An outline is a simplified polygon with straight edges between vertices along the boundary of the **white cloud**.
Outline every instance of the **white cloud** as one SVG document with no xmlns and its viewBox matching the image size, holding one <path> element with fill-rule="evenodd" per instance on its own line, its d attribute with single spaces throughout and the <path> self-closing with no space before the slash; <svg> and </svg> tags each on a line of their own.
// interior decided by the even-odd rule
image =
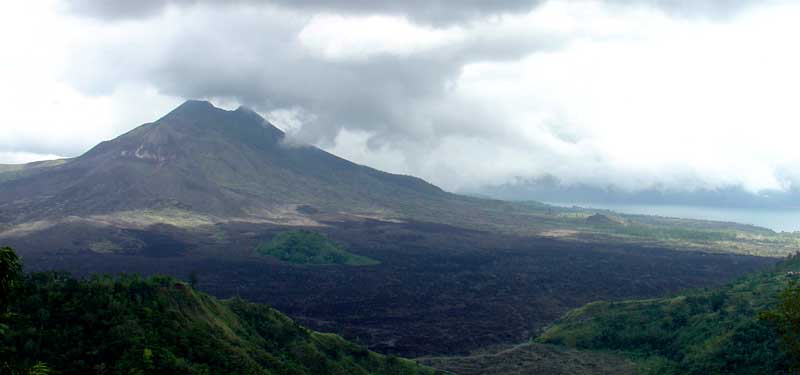
<svg viewBox="0 0 800 375">
<path fill-rule="evenodd" d="M 395 16 L 378 16 L 356 17 L 325 14 L 314 16 L 298 35 L 300 43 L 323 58 L 333 60 L 365 60 L 379 54 L 408 55 L 459 42 L 463 36 L 461 30 L 454 26 L 443 29 L 414 25 L 404 18 Z"/>
<path fill-rule="evenodd" d="M 251 3 L 223 8 L 201 1 L 194 7 L 169 7 L 142 20 L 124 18 L 122 22 L 93 21 L 58 13 L 56 1 L 0 3 L 1 80 L 0 95 L 4 117 L 0 125 L 0 163 L 25 161 L 37 154 L 75 156 L 96 143 L 164 114 L 185 97 L 209 97 L 226 106 L 250 104 L 291 133 L 355 161 L 391 171 L 418 175 L 451 190 L 550 173 L 566 181 L 635 189 L 657 186 L 688 188 L 740 185 L 750 190 L 798 186 L 800 165 L 800 108 L 794 102 L 800 82 L 800 51 L 795 47 L 800 7 L 791 3 L 765 3 L 724 13 L 725 17 L 679 17 L 674 14 L 705 9 L 660 8 L 587 1 L 550 1 L 528 12 L 475 17 L 459 23 L 419 24 L 399 13 L 305 13 Z"/>
<path fill-rule="evenodd" d="M 127 85 L 107 95 L 101 96 L 86 95 L 63 80 L 63 72 L 71 47 L 88 36 L 81 32 L 85 28 L 75 20 L 62 17 L 52 11 L 53 2 L 3 2 L 0 6 L 0 56 L 4 66 L 0 71 L 0 97 L 3 119 L 0 123 L 0 163 L 28 162 L 37 157 L 48 158 L 77 155 L 100 141 L 112 138 L 136 125 L 153 120 L 178 103 L 179 99 L 160 96 L 153 88 L 142 85 Z"/>
<path fill-rule="evenodd" d="M 489 155 L 457 148 L 437 150 L 431 159 L 453 161 L 453 154 L 472 156 L 459 164 L 488 173 L 464 173 L 446 181 L 461 186 L 477 183 L 493 183 L 510 175 L 531 176 L 554 174 L 568 183 L 612 184 L 631 190 L 662 185 L 689 188 L 741 185 L 750 191 L 788 187 L 794 177 L 782 171 L 800 168 L 800 150 L 795 143 L 800 135 L 800 110 L 793 101 L 800 84 L 800 52 L 791 46 L 800 29 L 795 21 L 800 12 L 794 5 L 755 11 L 724 22 L 675 20 L 657 12 L 631 12 L 598 14 L 579 9 L 573 24 L 588 24 L 597 17 L 612 25 L 603 32 L 570 27 L 559 28 L 576 36 L 568 47 L 544 53 L 534 53 L 519 61 L 467 64 L 451 95 L 488 100 L 504 129 L 499 132 L 514 136 L 473 147 L 477 150 L 496 150 Z M 487 158 L 495 164 L 481 166 Z M 569 6 L 560 10 L 572 12 Z"/>
</svg>

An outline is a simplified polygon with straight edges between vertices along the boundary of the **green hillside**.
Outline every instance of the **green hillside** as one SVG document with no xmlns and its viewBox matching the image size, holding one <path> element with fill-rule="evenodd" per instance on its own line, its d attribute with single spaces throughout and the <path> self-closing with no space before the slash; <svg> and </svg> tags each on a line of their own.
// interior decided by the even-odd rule
<svg viewBox="0 0 800 375">
<path fill-rule="evenodd" d="M 515 346 L 481 351 L 465 356 L 431 357 L 419 358 L 420 363 L 458 375 L 528 375 L 532 374 L 555 375 L 599 375 L 603 374 L 624 375 L 636 375 L 636 366 L 632 361 L 614 353 L 577 350 L 560 346 L 528 342 Z"/>
<path fill-rule="evenodd" d="M 281 232 L 269 241 L 258 245 L 255 251 L 261 255 L 271 256 L 283 261 L 298 264 L 314 264 L 323 265 L 327 264 L 362 265 L 372 265 L 380 263 L 375 260 L 348 252 L 340 245 L 321 234 L 305 230 Z"/>
<path fill-rule="evenodd" d="M 340 374 L 431 374 L 435 372 L 407 360 L 379 355 L 334 335 L 315 332 L 302 327 L 274 309 L 235 298 L 222 301 L 194 290 L 186 283 L 167 277 L 141 278 L 137 276 L 94 276 L 86 280 L 78 280 L 62 273 L 37 273 L 26 276 L 0 326 L 0 373 L 25 373 L 40 362 L 59 374 Z"/>
<path fill-rule="evenodd" d="M 792 272 L 800 271 L 800 258 L 794 256 L 781 263 L 773 270 L 750 275 L 724 287 L 708 290 L 695 290 L 666 298 L 617 302 L 595 302 L 570 312 L 546 330 L 536 341 L 580 349 L 618 351 L 637 361 L 643 374 L 787 374 L 791 360 L 780 350 L 778 337 L 772 323 L 758 317 L 777 303 L 781 294 L 798 276 Z"/>
</svg>

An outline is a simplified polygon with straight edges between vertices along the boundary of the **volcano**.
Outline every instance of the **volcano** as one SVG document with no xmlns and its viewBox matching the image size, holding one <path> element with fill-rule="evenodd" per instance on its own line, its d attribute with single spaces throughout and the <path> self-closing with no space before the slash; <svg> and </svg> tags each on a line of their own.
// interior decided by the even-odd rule
<svg viewBox="0 0 800 375">
<path fill-rule="evenodd" d="M 3 223 L 12 224 L 72 216 L 112 215 L 119 212 L 164 211 L 176 210 L 218 218 L 275 218 L 324 212 L 342 212 L 364 214 L 411 215 L 415 208 L 458 198 L 419 178 L 388 173 L 353 163 L 312 146 L 289 144 L 284 133 L 253 111 L 242 107 L 233 111 L 220 109 L 205 101 L 186 102 L 155 122 L 144 124 L 110 141 L 102 142 L 81 156 L 60 162 L 34 163 L 0 175 L 0 219 Z"/>
</svg>

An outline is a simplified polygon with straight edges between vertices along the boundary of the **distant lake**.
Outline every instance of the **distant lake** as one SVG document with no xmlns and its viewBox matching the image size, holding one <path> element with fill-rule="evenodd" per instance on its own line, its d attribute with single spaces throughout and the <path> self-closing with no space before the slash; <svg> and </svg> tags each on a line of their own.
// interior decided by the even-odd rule
<svg viewBox="0 0 800 375">
<path fill-rule="evenodd" d="M 680 218 L 733 222 L 745 224 L 750 224 L 771 229 L 778 232 L 783 231 L 789 232 L 800 231 L 800 210 L 749 209 L 692 206 L 670 205 L 609 204 L 595 203 L 575 203 L 553 202 L 548 204 L 567 207 L 576 206 L 587 208 L 606 209 L 621 213 L 651 215 Z"/>
</svg>

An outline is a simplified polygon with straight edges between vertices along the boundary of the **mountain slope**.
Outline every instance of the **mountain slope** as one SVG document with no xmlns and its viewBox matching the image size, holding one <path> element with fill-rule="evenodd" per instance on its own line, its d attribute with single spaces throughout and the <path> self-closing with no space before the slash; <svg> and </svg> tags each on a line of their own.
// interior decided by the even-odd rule
<svg viewBox="0 0 800 375">
<path fill-rule="evenodd" d="M 616 302 L 596 302 L 572 311 L 551 326 L 538 338 L 539 342 L 561 345 L 579 349 L 620 351 L 639 361 L 644 374 L 774 374 L 787 373 L 788 359 L 778 348 L 776 333 L 769 323 L 758 318 L 759 312 L 769 308 L 777 301 L 779 292 L 796 280 L 800 264 L 800 258 L 794 256 L 778 265 L 774 270 L 753 274 L 721 288 L 689 291 L 665 298 Z"/>
<path fill-rule="evenodd" d="M 12 306 L 10 328 L 0 339 L 0 369 L 7 370 L 2 364 L 17 368 L 30 368 L 40 360 L 61 374 L 280 374 L 312 375 L 327 374 L 394 374 L 399 375 L 434 374 L 433 370 L 427 369 L 407 360 L 379 355 L 344 340 L 336 335 L 314 332 L 300 326 L 274 309 L 236 299 L 221 301 L 194 290 L 184 283 L 167 277 L 144 279 L 134 276 L 111 277 L 95 276 L 88 280 L 80 281 L 60 273 L 42 273 L 29 275 L 18 300 Z"/>
<path fill-rule="evenodd" d="M 244 108 L 229 112 L 202 101 L 188 101 L 153 123 L 144 124 L 112 140 L 103 142 L 77 158 L 14 166 L 0 165 L 0 238 L 32 252 L 71 250 L 109 252 L 143 242 L 124 230 L 170 229 L 218 231 L 217 224 L 236 222 L 301 226 L 319 226 L 365 219 L 425 221 L 473 229 L 549 236 L 581 241 L 656 243 L 676 247 L 750 254 L 783 255 L 797 250 L 800 237 L 776 234 L 762 228 L 688 220 L 666 220 L 650 217 L 624 216 L 625 225 L 596 225 L 584 219 L 596 213 L 592 210 L 551 207 L 537 202 L 505 202 L 451 194 L 418 178 L 387 173 L 344 160 L 315 147 L 290 145 L 283 133 L 254 112 Z M 242 237 L 240 233 L 216 233 L 209 241 Z"/>
<path fill-rule="evenodd" d="M 23 164 L 0 164 L 0 183 L 6 181 L 17 179 L 34 174 L 42 170 L 46 170 L 50 167 L 60 165 L 69 161 L 69 159 L 58 159 L 54 160 L 39 161 Z"/>
<path fill-rule="evenodd" d="M 297 205 L 310 205 L 320 209 L 374 212 L 400 209 L 409 202 L 422 205 L 427 201 L 447 199 L 451 195 L 417 178 L 390 174 L 352 163 L 311 146 L 290 146 L 284 143 L 284 134 L 255 113 L 244 108 L 228 111 L 213 107 L 209 102 L 188 101 L 154 123 L 145 124 L 113 140 L 101 143 L 83 155 L 63 164 L 52 166 L 0 183 L 0 199 L 4 222 L 20 222 L 72 215 L 83 216 L 141 209 L 175 208 L 222 217 L 271 216 L 275 211 Z"/>
</svg>

